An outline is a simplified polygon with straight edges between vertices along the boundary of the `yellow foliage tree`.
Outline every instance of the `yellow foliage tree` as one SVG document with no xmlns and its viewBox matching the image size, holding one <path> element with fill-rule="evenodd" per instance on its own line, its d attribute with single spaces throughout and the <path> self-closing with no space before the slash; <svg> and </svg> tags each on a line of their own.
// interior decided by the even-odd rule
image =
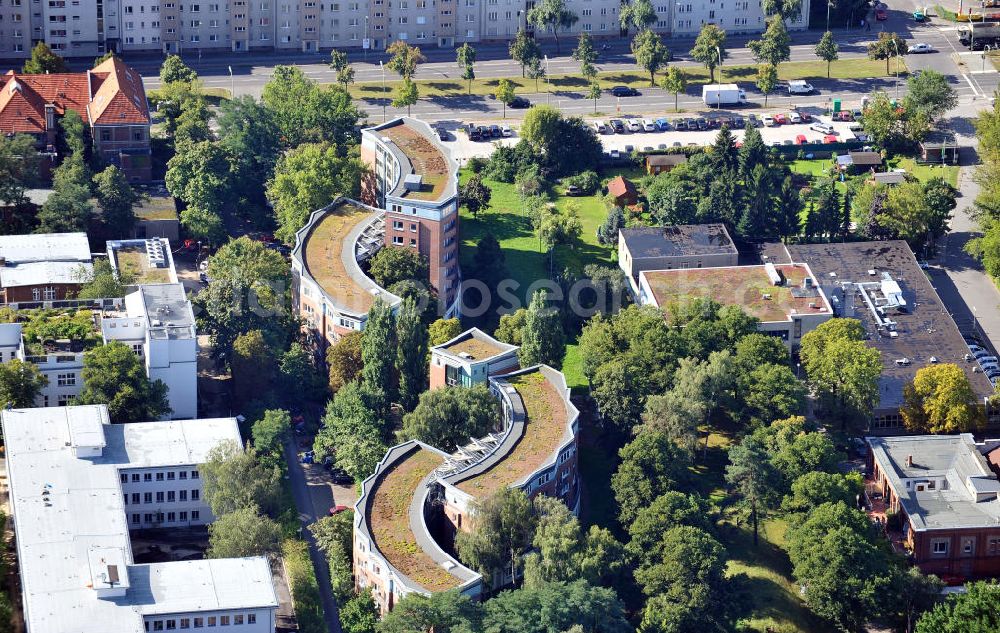
<svg viewBox="0 0 1000 633">
<path fill-rule="evenodd" d="M 986 423 L 984 407 L 976 402 L 976 396 L 963 370 L 955 364 L 947 363 L 927 366 L 917 372 L 913 381 L 904 388 L 904 405 L 901 411 L 906 425 L 911 430 L 935 433 L 947 433 L 968 432 L 983 428 Z"/>
</svg>

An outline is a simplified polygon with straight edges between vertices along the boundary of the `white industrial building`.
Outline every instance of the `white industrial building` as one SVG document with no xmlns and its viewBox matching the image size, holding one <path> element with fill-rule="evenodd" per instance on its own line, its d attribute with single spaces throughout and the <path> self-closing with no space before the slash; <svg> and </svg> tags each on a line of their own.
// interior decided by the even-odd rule
<svg viewBox="0 0 1000 633">
<path fill-rule="evenodd" d="M 213 515 L 200 497 L 199 467 L 213 448 L 223 443 L 241 441 L 235 418 L 110 425 L 104 405 L 70 407 L 5 410 L 0 415 L 6 446 L 6 462 L 22 588 L 27 633 L 137 633 L 218 627 L 234 633 L 273 633 L 278 602 L 268 561 L 262 557 L 169 562 L 144 565 L 133 562 L 128 530 L 134 527 L 199 525 L 209 522 Z M 179 500 L 179 491 L 188 491 L 187 501 Z M 145 522 L 146 514 L 163 521 Z M 138 506 L 131 501 L 140 494 Z"/>
</svg>

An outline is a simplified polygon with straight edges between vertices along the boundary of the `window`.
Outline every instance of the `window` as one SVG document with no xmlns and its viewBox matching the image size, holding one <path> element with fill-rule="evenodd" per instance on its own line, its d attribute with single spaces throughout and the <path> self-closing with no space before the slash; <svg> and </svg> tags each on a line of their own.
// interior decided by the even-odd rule
<svg viewBox="0 0 1000 633">
<path fill-rule="evenodd" d="M 166 474 L 166 479 L 169 480 L 174 480 L 175 478 L 175 472 L 173 471 L 168 471 Z"/>
<path fill-rule="evenodd" d="M 179 500 L 182 502 L 187 501 L 187 490 L 180 490 L 179 493 Z"/>
<path fill-rule="evenodd" d="M 210 627 L 215 627 L 216 625 L 216 617 L 210 615 L 207 619 L 207 626 Z"/>
<path fill-rule="evenodd" d="M 153 630 L 156 631 L 163 631 L 164 629 L 164 622 L 161 620 L 157 620 L 153 621 Z"/>
<path fill-rule="evenodd" d="M 243 625 L 244 623 L 244 617 L 242 614 L 238 614 L 233 616 L 233 624 L 236 625 Z"/>
<path fill-rule="evenodd" d="M 145 513 L 143 516 L 143 519 L 145 523 L 152 523 L 153 521 L 153 514 L 149 513 Z"/>
<path fill-rule="evenodd" d="M 195 489 L 191 491 L 191 500 L 196 501 L 200 499 L 200 491 L 196 489 Z"/>
<path fill-rule="evenodd" d="M 143 480 L 146 482 L 151 482 L 152 480 L 152 473 L 144 473 L 143 476 Z"/>
<path fill-rule="evenodd" d="M 403 245 L 404 243 L 404 238 L 400 236 L 393 236 L 392 241 L 394 245 Z"/>
<path fill-rule="evenodd" d="M 143 500 L 144 504 L 151 504 L 152 502 L 152 493 L 148 492 L 147 492 L 143 494 Z"/>
<path fill-rule="evenodd" d="M 202 617 L 195 617 L 193 620 L 193 624 L 194 628 L 201 628 L 204 626 Z"/>
<path fill-rule="evenodd" d="M 944 555 L 948 553 L 949 547 L 949 540 L 933 540 L 932 543 L 932 553 L 939 555 Z"/>
<path fill-rule="evenodd" d="M 182 521 L 187 521 L 188 517 L 188 515 L 187 511 L 181 511 L 179 514 L 179 520 Z"/>
<path fill-rule="evenodd" d="M 192 470 L 191 473 L 191 479 L 199 479 L 199 474 L 197 470 Z"/>
<path fill-rule="evenodd" d="M 180 480 L 186 480 L 187 478 L 187 471 L 180 471 L 178 474 Z"/>
<path fill-rule="evenodd" d="M 132 514 L 132 523 L 135 524 L 139 524 L 140 522 L 140 514 L 136 513 Z"/>
<path fill-rule="evenodd" d="M 138 505 L 140 502 L 140 494 L 138 493 L 132 493 L 132 503 Z"/>
<path fill-rule="evenodd" d="M 190 628 L 190 619 L 188 618 L 181 618 L 180 621 L 180 627 L 178 627 L 182 629 L 186 629 Z"/>
<path fill-rule="evenodd" d="M 175 512 L 168 512 L 167 515 L 167 522 L 173 522 L 176 520 L 176 516 Z"/>
<path fill-rule="evenodd" d="M 250 624 L 256 624 L 256 614 L 252 613 L 248 614 L 247 615 L 247 623 Z"/>
<path fill-rule="evenodd" d="M 174 502 L 176 494 L 175 491 L 170 490 L 172 491 L 167 491 L 167 502 Z"/>
<path fill-rule="evenodd" d="M 155 477 L 156 481 L 164 481 L 165 475 L 163 472 L 156 472 Z"/>
<path fill-rule="evenodd" d="M 172 630 L 176 629 L 176 620 L 172 619 L 168 619 L 167 621 L 166 619 L 166 629 L 168 630 Z"/>
<path fill-rule="evenodd" d="M 222 615 L 224 616 L 220 616 L 220 626 L 229 626 L 230 622 L 230 617 L 227 615 Z"/>
<path fill-rule="evenodd" d="M 404 224 L 402 221 L 394 220 L 393 223 L 393 229 L 396 230 L 403 230 L 404 228 Z"/>
<path fill-rule="evenodd" d="M 121 483 L 128 483 L 128 475 L 123 473 L 119 475 L 121 476 L 120 477 Z"/>
<path fill-rule="evenodd" d="M 200 518 L 200 511 L 196 510 L 192 511 L 191 512 L 191 519 L 194 520 L 199 520 Z"/>
<path fill-rule="evenodd" d="M 1000 536 L 990 536 L 987 540 L 987 554 L 991 556 L 995 556 L 1000 554 Z"/>
</svg>

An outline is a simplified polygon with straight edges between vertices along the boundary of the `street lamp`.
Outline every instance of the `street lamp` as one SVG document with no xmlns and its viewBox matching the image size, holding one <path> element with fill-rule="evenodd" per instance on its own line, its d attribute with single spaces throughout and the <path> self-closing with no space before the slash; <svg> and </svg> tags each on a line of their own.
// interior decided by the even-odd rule
<svg viewBox="0 0 1000 633">
<path fill-rule="evenodd" d="M 380 70 L 381 68 L 382 79 L 383 113 L 383 122 L 387 121 L 386 120 L 386 97 L 385 90 L 386 92 L 385 81 L 385 70 L 384 65 L 382 60 L 379 60 Z"/>
<path fill-rule="evenodd" d="M 231 99 L 235 99 L 235 88 L 233 72 L 231 65 L 229 65 L 228 70 L 231 80 Z"/>
<path fill-rule="evenodd" d="M 992 48 L 989 44 L 985 45 L 982 54 L 982 71 L 985 72 L 985 60 L 989 50 Z"/>
<path fill-rule="evenodd" d="M 551 93 L 551 79 L 549 73 L 549 59 L 546 53 L 544 56 L 545 68 L 546 81 L 549 86 L 546 96 L 546 103 L 549 104 L 549 96 Z"/>
<path fill-rule="evenodd" d="M 718 56 L 719 78 L 719 85 L 723 84 L 723 72 L 721 50 L 722 49 L 718 46 L 715 47 Z M 718 92 L 717 107 L 718 110 L 721 110 L 721 87 Z"/>
<path fill-rule="evenodd" d="M 368 25 L 369 23 L 369 19 L 368 15 L 364 15 L 365 28 L 365 32 L 363 44 L 364 54 L 364 60 L 367 61 L 367 56 L 368 50 L 370 46 L 369 33 Z"/>
<path fill-rule="evenodd" d="M 895 36 L 892 40 L 895 49 L 897 62 L 896 61 L 895 84 L 895 99 L 898 104 L 899 98 L 898 94 L 899 88 L 899 60 L 900 54 L 898 46 L 898 42 Z"/>
</svg>

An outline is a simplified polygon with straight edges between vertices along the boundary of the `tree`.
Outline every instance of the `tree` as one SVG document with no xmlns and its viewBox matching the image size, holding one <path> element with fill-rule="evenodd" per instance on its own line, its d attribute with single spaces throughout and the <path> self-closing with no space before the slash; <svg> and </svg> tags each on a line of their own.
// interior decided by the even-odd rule
<svg viewBox="0 0 1000 633">
<path fill-rule="evenodd" d="M 266 200 L 265 185 L 273 176 L 275 167 L 281 154 L 280 129 L 272 111 L 261 102 L 247 94 L 234 99 L 224 100 L 220 105 L 217 121 L 220 143 L 229 154 L 234 186 L 245 195 L 251 206 L 263 208 Z"/>
<path fill-rule="evenodd" d="M 38 370 L 36 365 L 14 358 L 5 363 L 0 365 L 0 409 L 34 407 L 36 398 L 40 395 L 43 388 L 48 385 L 48 378 Z"/>
<path fill-rule="evenodd" d="M 476 218 L 479 211 L 488 208 L 490 203 L 492 192 L 489 186 L 484 183 L 481 174 L 473 174 L 465 184 L 460 187 L 460 192 L 459 196 L 467 208 Z"/>
<path fill-rule="evenodd" d="M 264 461 L 269 461 L 273 465 L 283 464 L 283 442 L 288 436 L 291 429 L 291 416 L 287 410 L 279 409 L 269 409 L 264 412 L 263 417 L 253 423 L 252 429 L 253 445 Z"/>
<path fill-rule="evenodd" d="M 604 424 L 610 429 L 615 430 L 625 436 L 639 423 L 645 402 L 643 381 L 636 376 L 636 368 L 632 366 L 624 359 L 615 359 L 600 366 L 592 380 L 591 394 L 597 406 Z"/>
<path fill-rule="evenodd" d="M 391 288 L 402 281 L 415 280 L 427 284 L 429 277 L 429 265 L 426 258 L 413 251 L 400 248 L 382 248 L 371 260 L 369 272 L 378 284 L 384 288 Z"/>
<path fill-rule="evenodd" d="M 259 397 L 261 393 L 266 393 L 272 382 L 275 366 L 275 360 L 261 330 L 256 329 L 240 334 L 234 339 L 232 347 L 233 352 L 230 364 L 233 383 L 232 390 L 235 401 L 244 405 Z"/>
<path fill-rule="evenodd" d="M 334 455 L 336 465 L 360 482 L 374 471 L 378 463 L 384 456 L 387 448 L 381 439 L 385 436 L 382 420 L 371 408 L 366 401 L 367 397 L 358 382 L 351 382 L 343 386 L 328 404 L 320 430 L 314 441 L 314 450 L 318 460 Z"/>
<path fill-rule="evenodd" d="M 508 79 L 504 78 L 499 80 L 495 93 L 495 99 L 503 104 L 503 118 L 505 118 L 506 107 L 514 101 L 515 97 L 515 84 Z"/>
<path fill-rule="evenodd" d="M 84 123 L 79 113 L 73 109 L 66 109 L 64 116 L 56 122 L 59 130 L 57 143 L 66 147 L 64 153 L 73 156 L 85 163 L 87 158 L 87 151 L 89 147 L 87 127 Z"/>
<path fill-rule="evenodd" d="M 180 213 L 180 222 L 191 236 L 215 246 L 225 240 L 226 236 L 222 218 L 216 212 L 200 207 L 190 205 Z"/>
<path fill-rule="evenodd" d="M 956 106 L 958 101 L 956 92 L 950 85 L 946 76 L 934 70 L 927 70 L 916 75 L 911 75 L 907 80 L 908 91 L 904 101 L 904 107 L 907 111 L 916 110 L 923 112 L 929 120 L 934 121 L 946 112 Z"/>
<path fill-rule="evenodd" d="M 561 53 L 560 41 L 558 36 L 560 29 L 569 29 L 579 20 L 578 16 L 567 8 L 565 0 L 541 0 L 532 8 L 528 10 L 526 20 L 541 30 L 550 29 L 557 47 L 557 54 Z"/>
<path fill-rule="evenodd" d="M 774 15 L 778 16 L 782 21 L 797 20 L 801 14 L 801 10 L 802 0 L 764 0 L 762 5 L 765 15 L 769 16 Z"/>
<path fill-rule="evenodd" d="M 227 441 L 212 448 L 205 463 L 199 468 L 203 489 L 203 498 L 217 518 L 242 509 L 260 510 L 272 517 L 281 512 L 281 473 L 277 467 L 265 464 L 259 457 L 259 452 L 254 448 L 241 449 L 235 441 Z"/>
<path fill-rule="evenodd" d="M 359 375 L 363 366 L 361 350 L 362 332 L 352 331 L 342 336 L 334 343 L 328 347 L 326 355 L 326 362 L 329 369 L 329 383 L 330 391 L 335 394 L 346 384 L 356 379 Z"/>
<path fill-rule="evenodd" d="M 790 60 L 790 38 L 783 19 L 776 16 L 769 19 L 768 24 L 760 40 L 750 40 L 747 45 L 758 64 L 764 64 L 773 66 L 777 69 L 780 63 Z"/>
<path fill-rule="evenodd" d="M 334 593 L 339 601 L 346 602 L 354 593 L 351 558 L 352 553 L 354 513 L 348 510 L 331 516 L 325 516 L 307 527 L 313 536 L 317 546 L 326 556 L 330 570 Z"/>
<path fill-rule="evenodd" d="M 80 299 L 98 299 L 120 297 L 124 297 L 128 286 L 136 281 L 130 268 L 121 269 L 116 273 L 107 259 L 98 259 L 93 262 L 93 267 L 90 271 L 81 266 L 75 276 L 75 280 L 82 285 L 75 298 Z"/>
<path fill-rule="evenodd" d="M 864 341 L 864 330 L 857 320 L 840 318 L 828 321 L 803 336 L 800 353 L 802 364 L 811 385 L 819 394 L 828 411 L 840 418 L 844 425 L 849 420 L 867 416 L 877 402 L 879 397 L 878 382 L 882 370 L 881 355 L 877 350 L 868 347 Z"/>
<path fill-rule="evenodd" d="M 543 65 L 540 57 L 535 57 L 528 60 L 527 73 L 528 78 L 534 80 L 535 86 L 535 92 L 538 92 L 538 80 L 545 78 L 546 74 L 545 66 Z"/>
<path fill-rule="evenodd" d="M 623 568 L 622 547 L 606 529 L 594 526 L 588 532 L 584 532 L 579 521 L 560 499 L 539 495 L 534 500 L 537 522 L 533 543 L 536 552 L 528 555 L 525 561 L 524 583 L 526 587 L 537 588 L 549 582 L 570 582 L 581 579 L 597 585 L 603 578 L 612 578 Z"/>
<path fill-rule="evenodd" d="M 623 36 L 627 36 L 630 29 L 634 27 L 638 31 L 649 28 L 657 22 L 658 18 L 651 0 L 628 0 L 623 2 L 619 12 L 619 20 L 623 34 Z"/>
<path fill-rule="evenodd" d="M 889 61 L 894 57 L 905 55 L 908 51 L 908 46 L 905 39 L 894 33 L 882 31 L 878 35 L 877 40 L 868 44 L 867 49 L 867 53 L 870 60 L 886 60 L 886 75 L 890 75 Z"/>
<path fill-rule="evenodd" d="M 113 51 L 109 51 L 104 54 L 96 58 L 95 59 L 91 68 L 95 68 L 105 61 L 109 59 L 113 59 L 117 57 Z"/>
<path fill-rule="evenodd" d="M 782 509 L 787 512 L 807 512 L 825 502 L 836 503 L 841 502 L 848 506 L 855 504 L 863 488 L 863 481 L 859 473 L 850 473 L 846 474 L 823 472 L 810 472 L 802 475 L 792 482 L 790 494 L 786 495 L 782 503 Z"/>
<path fill-rule="evenodd" d="M 926 433 L 959 433 L 972 432 L 983 428 L 986 423 L 985 412 L 961 367 L 952 363 L 931 364 L 918 370 L 912 382 L 904 387 L 904 405 L 901 410 L 905 424 L 910 430 Z"/>
<path fill-rule="evenodd" d="M 778 83 L 778 74 L 777 69 L 774 65 L 768 64 L 761 64 L 758 68 L 756 83 L 757 86 L 765 96 L 765 108 L 769 94 L 774 90 Z"/>
<path fill-rule="evenodd" d="M 916 626 L 916 633 L 986 633 L 1000 628 L 1000 604 L 996 599 L 998 587 L 996 581 L 980 581 L 967 584 L 965 593 L 953 593 L 918 620 Z"/>
<path fill-rule="evenodd" d="M 593 45 L 593 41 L 588 31 L 583 31 L 578 38 L 578 44 L 571 55 L 573 59 L 580 63 L 580 71 L 582 76 L 592 83 L 597 74 L 597 70 L 594 64 L 597 61 L 598 55 Z"/>
<path fill-rule="evenodd" d="M 619 521 L 624 526 L 630 525 L 636 518 L 641 509 L 649 506 L 658 497 L 680 486 L 688 480 L 689 457 L 664 433 L 655 431 L 642 431 L 619 451 L 621 462 L 611 481 L 611 486 L 619 506 Z"/>
<path fill-rule="evenodd" d="M 661 79 L 661 87 L 666 91 L 673 94 L 675 99 L 675 111 L 679 111 L 678 102 L 678 95 L 686 91 L 687 83 L 687 78 L 683 70 L 676 66 L 671 66 L 666 71 Z"/>
<path fill-rule="evenodd" d="M 562 364 L 562 359 L 565 354 L 565 337 L 562 327 L 559 311 L 546 305 L 546 293 L 542 290 L 537 290 L 533 296 L 524 318 L 521 346 L 518 352 L 519 360 L 522 367 L 529 367 L 540 363 L 558 367 Z"/>
<path fill-rule="evenodd" d="M 843 457 L 836 449 L 832 441 L 827 434 L 817 431 L 800 416 L 795 416 L 790 418 L 773 422 L 769 426 L 759 428 L 752 434 L 756 441 L 763 446 L 769 457 L 770 463 L 784 481 L 780 486 L 785 488 L 804 474 L 814 472 L 835 472 Z"/>
<path fill-rule="evenodd" d="M 410 109 L 413 104 L 417 103 L 419 96 L 418 88 L 412 80 L 408 79 L 404 79 L 397 89 L 396 95 L 393 99 L 391 105 L 395 108 L 407 107 L 408 111 L 408 117 L 411 113 Z"/>
<path fill-rule="evenodd" d="M 196 72 L 185 64 L 179 55 L 173 54 L 169 54 L 165 59 L 161 65 L 160 72 L 160 79 L 161 83 L 166 84 L 177 82 L 190 83 L 196 80 L 198 77 Z"/>
<path fill-rule="evenodd" d="M 12 136 L 0 135 L 0 201 L 7 206 L 14 206 L 26 202 L 25 192 L 36 180 L 40 157 L 35 147 L 35 139 L 31 136 L 24 134 L 18 134 Z"/>
<path fill-rule="evenodd" d="M 385 49 L 390 58 L 386 65 L 389 69 L 394 71 L 404 79 L 404 83 L 415 75 L 418 64 L 422 63 L 427 60 L 418 47 L 408 45 L 404 40 L 396 40 Z"/>
<path fill-rule="evenodd" d="M 647 506 L 640 509 L 632 522 L 628 527 L 629 539 L 625 549 L 635 564 L 640 567 L 650 566 L 662 558 L 663 534 L 669 529 L 680 526 L 691 526 L 711 533 L 714 527 L 707 504 L 697 494 L 687 494 L 676 491 L 668 491 L 655 499 Z"/>
<path fill-rule="evenodd" d="M 523 29 L 519 29 L 515 37 L 509 44 L 509 53 L 512 59 L 520 64 L 522 72 L 522 78 L 524 78 L 526 73 L 526 68 L 532 60 L 540 60 L 542 56 L 541 50 L 535 39 L 527 34 Z"/>
<path fill-rule="evenodd" d="M 462 332 L 460 319 L 455 318 L 449 319 L 439 319 L 433 322 L 429 327 L 429 342 L 430 346 L 435 346 L 440 345 L 456 337 Z"/>
<path fill-rule="evenodd" d="M 467 443 L 470 438 L 482 437 L 495 427 L 500 417 L 497 400 L 483 384 L 470 387 L 455 387 L 441 388 L 423 392 L 415 409 L 404 416 L 401 436 L 406 439 L 417 439 L 450 452 Z"/>
<path fill-rule="evenodd" d="M 785 177 L 776 197 L 776 221 L 778 234 L 785 240 L 800 233 L 801 214 L 802 204 L 798 189 L 794 185 L 794 179 L 789 175 Z"/>
<path fill-rule="evenodd" d="M 113 227 L 118 234 L 125 233 L 130 233 L 136 220 L 133 208 L 142 198 L 131 188 L 125 175 L 118 167 L 111 165 L 93 177 L 96 196 L 102 211 L 101 217 L 103 224 L 107 227 Z"/>
<path fill-rule="evenodd" d="M 171 194 L 188 204 L 217 214 L 221 213 L 226 203 L 230 198 L 230 158 L 228 153 L 220 143 L 204 141 L 186 146 L 183 152 L 176 153 L 168 162 L 165 178 L 166 185 Z"/>
<path fill-rule="evenodd" d="M 277 358 L 277 375 L 276 388 L 282 399 L 289 407 L 299 405 L 304 402 L 325 400 L 327 394 L 323 384 L 323 380 L 314 365 L 314 353 L 296 340 L 283 352 Z"/>
<path fill-rule="evenodd" d="M 498 327 L 493 335 L 499 340 L 514 345 L 521 346 L 523 339 L 523 334 L 526 321 L 527 309 L 520 308 L 512 313 L 501 315 Z"/>
<path fill-rule="evenodd" d="M 53 52 L 48 45 L 40 41 L 32 49 L 30 58 L 24 62 L 22 72 L 25 74 L 39 74 L 68 73 L 70 71 L 63 58 Z"/>
<path fill-rule="evenodd" d="M 787 365 L 767 364 L 753 369 L 747 378 L 743 393 L 743 400 L 754 424 L 767 424 L 774 420 L 802 414 L 805 410 L 808 392 L 806 388 Z"/>
<path fill-rule="evenodd" d="M 726 468 L 726 481 L 736 488 L 746 512 L 749 514 L 754 533 L 754 546 L 758 544 L 758 529 L 760 517 L 776 503 L 780 478 L 771 465 L 762 443 L 750 436 L 728 451 L 730 463 Z"/>
<path fill-rule="evenodd" d="M 555 258 L 554 254 L 556 246 L 569 243 L 574 240 L 578 239 L 582 231 L 582 224 L 578 215 L 578 206 L 574 203 L 568 203 L 564 213 L 556 207 L 550 207 L 542 211 L 540 221 L 536 229 L 540 243 L 549 252 L 550 270 L 554 270 Z"/>
<path fill-rule="evenodd" d="M 839 59 L 839 47 L 830 31 L 826 31 L 817 44 L 814 51 L 817 57 L 826 62 L 827 66 L 827 77 L 830 78 L 830 70 L 832 62 Z"/>
<path fill-rule="evenodd" d="M 471 84 L 475 77 L 474 67 L 477 54 L 475 49 L 467 42 L 456 48 L 456 58 L 458 65 L 462 70 L 462 78 L 468 81 L 468 93 L 471 94 Z"/>
<path fill-rule="evenodd" d="M 274 120 L 281 132 L 281 143 L 284 148 L 295 147 L 304 142 L 330 142 L 345 149 L 353 142 L 357 124 L 362 114 L 355 106 L 349 93 L 342 86 L 336 85 L 321 87 L 315 82 L 307 78 L 299 67 L 278 65 L 274 69 L 271 78 L 262 91 L 262 103 L 272 112 Z"/>
<path fill-rule="evenodd" d="M 350 85 L 354 83 L 355 72 L 353 67 L 350 63 L 346 52 L 338 49 L 331 50 L 331 60 L 330 67 L 337 72 L 337 83 L 341 84 L 345 89 Z"/>
<path fill-rule="evenodd" d="M 710 83 L 715 81 L 714 73 L 716 68 L 728 56 L 725 48 L 726 32 L 714 24 L 709 23 L 703 26 L 690 53 L 692 59 L 705 65 L 710 73 Z"/>
<path fill-rule="evenodd" d="M 502 280 L 508 277 L 509 272 L 505 264 L 505 254 L 499 243 L 492 233 L 488 233 L 478 241 L 473 258 L 473 265 L 472 270 L 475 277 L 484 283 L 489 291 L 494 291 Z"/>
<path fill-rule="evenodd" d="M 113 341 L 85 353 L 82 372 L 83 388 L 75 400 L 75 404 L 106 404 L 113 423 L 133 422 L 159 419 L 171 411 L 167 398 L 167 387 L 161 380 L 149 381 L 142 362 L 130 347 L 118 341 Z"/>
<path fill-rule="evenodd" d="M 273 206 L 279 227 L 275 235 L 286 243 L 295 243 L 295 233 L 305 225 L 310 214 L 339 196 L 355 198 L 359 195 L 361 177 L 365 170 L 360 160 L 354 152 L 346 154 L 338 147 L 329 143 L 304 144 L 284 155 L 278 160 L 273 179 L 267 184 L 267 197 Z"/>
<path fill-rule="evenodd" d="M 471 633 L 481 630 L 481 607 L 467 596 L 456 591 L 432 592 L 429 597 L 415 592 L 407 595 L 397 603 L 393 610 L 385 614 L 377 626 L 378 633 L 426 633 L 430 631 L 437 633 Z"/>
<path fill-rule="evenodd" d="M 339 614 L 341 629 L 346 633 L 376 633 L 379 621 L 379 612 L 370 589 L 366 589 L 345 601 L 339 609 Z"/>
<path fill-rule="evenodd" d="M 361 386 L 369 401 L 371 409 L 381 417 L 387 416 L 393 396 L 393 360 L 396 356 L 393 352 L 396 346 L 395 333 L 395 318 L 389 305 L 380 299 L 376 299 L 369 311 L 362 341 L 362 360 L 363 364 Z"/>
<path fill-rule="evenodd" d="M 401 306 L 396 322 L 396 338 L 398 342 L 396 361 L 396 368 L 399 374 L 400 403 L 406 411 L 411 411 L 417 405 L 418 397 L 427 389 L 428 375 L 428 332 L 421 319 L 421 314 L 415 299 L 407 298 Z"/>
<path fill-rule="evenodd" d="M 461 560 L 481 574 L 486 587 L 492 587 L 499 582 L 509 573 L 516 578 L 523 566 L 523 553 L 531 544 L 535 528 L 535 519 L 530 501 L 522 490 L 514 488 L 503 488 L 489 496 L 475 501 L 473 505 L 474 527 L 470 533 L 461 531 L 456 535 L 455 546 Z"/>
<path fill-rule="evenodd" d="M 93 208 L 89 201 L 90 193 L 87 188 L 79 185 L 72 184 L 67 186 L 58 188 L 51 194 L 37 214 L 38 225 L 36 232 L 45 233 L 81 232 L 86 230 L 93 215 Z"/>
<path fill-rule="evenodd" d="M 594 633 L 627 633 L 635 629 L 629 625 L 624 613 L 624 607 L 612 589 L 604 587 L 594 587 L 582 580 L 569 583 L 561 582 L 543 583 L 537 586 L 506 591 L 488 601 L 484 607 L 485 612 L 483 630 L 495 633 L 544 633 L 562 631 L 569 633 L 581 633 L 585 630 Z"/>
<path fill-rule="evenodd" d="M 615 206 L 610 209 L 605 220 L 598 229 L 597 234 L 598 242 L 603 245 L 610 246 L 617 244 L 619 233 L 626 225 L 623 211 L 621 207 Z"/>
<path fill-rule="evenodd" d="M 647 28 L 636 35 L 631 46 L 637 65 L 650 74 L 650 85 L 655 86 L 655 75 L 670 59 L 670 52 L 663 43 L 660 36 Z"/>
<path fill-rule="evenodd" d="M 209 548 L 205 555 L 210 559 L 237 558 L 274 554 L 280 550 L 282 534 L 281 526 L 269 517 L 261 515 L 255 507 L 245 507 L 217 517 L 208 527 L 209 535 Z"/>
<path fill-rule="evenodd" d="M 599 84 L 595 82 L 596 83 L 591 83 L 587 93 L 586 98 L 594 100 L 594 109 L 595 115 L 597 112 L 597 103 L 603 94 L 603 92 Z"/>
</svg>

